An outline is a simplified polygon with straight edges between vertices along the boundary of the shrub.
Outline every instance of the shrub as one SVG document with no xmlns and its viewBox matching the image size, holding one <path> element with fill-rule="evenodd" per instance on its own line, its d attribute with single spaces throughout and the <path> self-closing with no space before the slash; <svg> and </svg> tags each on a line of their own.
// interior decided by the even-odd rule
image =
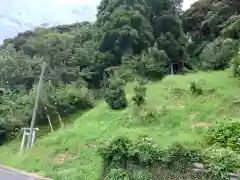
<svg viewBox="0 0 240 180">
<path fill-rule="evenodd" d="M 135 105 L 139 107 L 140 106 L 144 104 L 146 96 L 146 86 L 145 88 L 144 83 L 145 82 L 141 81 L 134 87 L 134 90 L 135 96 L 132 97 L 132 99 Z"/>
<path fill-rule="evenodd" d="M 54 103 L 53 103 L 57 109 L 59 113 L 63 115 L 67 115 L 81 109 L 82 110 L 90 108 L 94 106 L 94 99 L 93 95 L 87 88 L 83 87 L 78 88 L 75 84 L 69 84 L 62 87 L 58 88 L 54 94 L 52 99 Z"/>
<path fill-rule="evenodd" d="M 129 146 L 130 148 L 132 142 L 127 138 L 125 137 L 118 137 L 116 138 L 110 142 L 110 144 L 106 147 L 104 147 L 98 150 L 100 154 L 107 163 L 108 165 L 112 163 L 116 164 L 118 161 L 122 161 L 127 159 L 128 158 L 128 154 Z"/>
<path fill-rule="evenodd" d="M 238 143 L 238 139 L 240 136 L 240 122 L 236 121 L 230 121 L 232 122 L 222 123 L 218 123 L 214 126 L 213 126 L 209 129 L 207 134 L 205 138 L 208 145 L 213 145 L 215 144 L 221 147 L 226 148 L 228 147 L 235 151 L 240 152 L 240 146 Z"/>
<path fill-rule="evenodd" d="M 106 180 L 130 180 L 128 173 L 123 169 L 117 168 L 113 168 L 115 169 L 111 169 L 109 173 L 105 179 Z"/>
<path fill-rule="evenodd" d="M 113 109 L 115 110 L 120 109 L 124 109 L 127 105 L 127 100 L 125 96 L 125 93 L 123 89 L 117 89 L 115 90 L 109 90 L 107 95 L 105 96 L 105 100 L 108 105 Z"/>
<path fill-rule="evenodd" d="M 151 170 L 151 171 L 152 175 L 145 171 L 143 171 L 140 173 L 131 174 L 131 179 L 135 179 L 140 180 L 145 179 L 150 180 L 151 176 L 155 176 L 157 172 L 152 171 L 161 168 L 174 173 L 174 177 L 176 177 L 176 174 L 182 175 L 188 171 L 190 166 L 195 162 L 200 162 L 204 163 L 204 168 L 206 171 L 200 176 L 204 179 L 209 179 L 218 180 L 216 179 L 228 180 L 229 176 L 228 172 L 232 172 L 237 171 L 240 167 L 240 158 L 238 154 L 228 149 L 224 148 L 220 148 L 212 147 L 202 151 L 196 150 L 198 149 L 183 146 L 182 144 L 176 143 L 163 149 L 159 148 L 157 144 L 151 139 L 153 138 L 143 137 L 135 141 L 131 141 L 125 137 L 119 137 L 111 141 L 110 145 L 101 149 L 101 156 L 103 157 L 105 164 L 110 165 L 114 162 L 113 170 L 108 174 L 113 174 L 110 176 L 121 177 L 130 177 L 128 172 L 133 172 L 139 169 Z M 193 176 L 198 175 L 193 173 L 189 176 Z M 158 174 L 158 179 L 162 177 Z M 122 168 L 125 170 L 119 169 L 121 170 L 115 168 Z M 165 174 L 166 175 L 163 171 L 163 178 Z M 169 174 L 171 177 L 173 176 Z"/>
<path fill-rule="evenodd" d="M 157 109 L 142 108 L 139 113 L 139 110 L 138 112 L 140 117 L 143 123 L 148 124 L 156 121 L 157 117 L 158 117 L 158 113 Z"/>
<path fill-rule="evenodd" d="M 149 124 L 157 122 L 161 117 L 165 116 L 168 112 L 167 108 L 164 106 L 159 108 L 145 107 L 141 107 L 140 109 L 138 108 L 134 108 L 134 116 L 138 117 L 141 121 L 141 123 L 145 124 Z"/>
<path fill-rule="evenodd" d="M 195 82 L 191 82 L 190 85 L 190 90 L 193 95 L 201 95 L 203 92 L 202 88 Z"/>
<path fill-rule="evenodd" d="M 218 148 L 212 147 L 205 150 L 205 152 L 204 157 L 205 155 L 205 163 L 207 164 L 206 169 L 207 176 L 211 178 L 209 179 L 218 180 L 218 179 L 225 180 L 229 180 L 230 178 L 229 174 L 227 173 L 231 172 L 238 171 L 240 167 L 240 159 L 239 155 L 235 153 L 229 149 L 223 148 Z"/>
<path fill-rule="evenodd" d="M 111 78 L 109 82 L 109 87 L 105 95 L 105 100 L 108 105 L 114 110 L 121 109 L 125 109 L 123 108 L 127 107 L 127 101 L 123 85 L 124 83 L 124 81 L 118 78 Z"/>
</svg>

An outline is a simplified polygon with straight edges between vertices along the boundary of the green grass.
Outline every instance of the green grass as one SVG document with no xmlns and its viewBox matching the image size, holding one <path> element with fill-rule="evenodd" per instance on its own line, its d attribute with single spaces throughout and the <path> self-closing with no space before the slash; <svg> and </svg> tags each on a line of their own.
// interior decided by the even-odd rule
<svg viewBox="0 0 240 180">
<path fill-rule="evenodd" d="M 160 82 L 147 85 L 147 103 L 146 107 L 149 109 L 156 109 L 159 111 L 164 108 L 167 113 L 151 123 L 145 124 L 138 118 L 134 115 L 131 100 L 134 84 L 128 84 L 126 88 L 127 95 L 130 103 L 127 109 L 120 111 L 113 111 L 103 102 L 93 109 L 80 116 L 71 124 L 38 140 L 33 149 L 20 156 L 17 155 L 20 142 L 13 142 L 0 148 L 0 161 L 8 165 L 51 177 L 58 180 L 94 180 L 99 178 L 101 171 L 101 158 L 97 152 L 98 148 L 105 145 L 111 139 L 120 135 L 126 135 L 133 139 L 145 135 L 152 137 L 161 147 L 172 143 L 178 141 L 196 145 L 201 141 L 206 131 L 207 127 L 191 128 L 199 123 L 213 123 L 219 121 L 227 121 L 231 119 L 237 119 L 240 114 L 237 107 L 232 106 L 233 100 L 239 97 L 240 87 L 239 81 L 228 77 L 228 72 L 201 72 L 193 74 L 172 76 L 167 77 Z M 204 91 L 203 95 L 194 98 L 189 91 L 189 84 L 192 80 L 202 85 Z M 64 161 L 59 162 L 62 156 Z"/>
</svg>

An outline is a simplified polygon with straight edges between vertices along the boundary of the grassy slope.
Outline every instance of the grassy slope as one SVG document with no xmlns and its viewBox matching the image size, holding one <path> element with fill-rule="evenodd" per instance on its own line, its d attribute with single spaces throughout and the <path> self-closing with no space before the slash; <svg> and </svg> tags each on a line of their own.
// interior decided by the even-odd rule
<svg viewBox="0 0 240 180">
<path fill-rule="evenodd" d="M 160 82 L 148 85 L 147 98 L 148 108 L 153 108 L 160 109 L 165 106 L 167 110 L 167 115 L 160 118 L 152 124 L 144 125 L 140 123 L 133 115 L 130 102 L 129 108 L 122 111 L 113 111 L 109 109 L 107 105 L 103 103 L 76 119 L 75 123 L 69 126 L 39 140 L 33 150 L 21 156 L 16 156 L 16 144 L 12 143 L 0 149 L 0 160 L 9 165 L 53 177 L 53 179 L 64 180 L 73 180 L 80 179 L 93 180 L 98 179 L 101 169 L 101 159 L 97 152 L 98 147 L 107 142 L 112 138 L 119 135 L 127 135 L 132 138 L 142 135 L 148 135 L 152 137 L 157 141 L 159 145 L 166 145 L 176 141 L 183 141 L 191 143 L 200 142 L 203 137 L 206 128 L 201 128 L 193 130 L 192 127 L 200 122 L 206 122 L 210 123 L 232 119 L 240 115 L 236 108 L 231 106 L 231 102 L 239 95 L 240 89 L 239 82 L 233 79 L 229 78 L 227 72 L 215 72 L 203 73 L 190 74 L 183 76 L 175 76 L 167 77 Z M 204 85 L 205 92 L 203 96 L 194 98 L 189 92 L 189 82 L 194 80 Z M 133 84 L 127 85 L 127 93 L 130 99 L 133 92 Z M 215 89 L 215 93 L 210 93 L 211 89 Z M 182 94 L 179 94 L 179 89 L 181 89 Z M 63 158 L 65 161 L 60 162 Z"/>
</svg>

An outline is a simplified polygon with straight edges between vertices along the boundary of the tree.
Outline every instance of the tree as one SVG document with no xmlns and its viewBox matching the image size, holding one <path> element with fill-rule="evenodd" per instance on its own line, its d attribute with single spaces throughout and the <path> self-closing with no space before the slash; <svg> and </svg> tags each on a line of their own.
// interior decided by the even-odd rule
<svg viewBox="0 0 240 180">
<path fill-rule="evenodd" d="M 232 16 L 225 22 L 221 25 L 222 30 L 221 31 L 221 35 L 227 38 L 238 39 L 240 38 L 240 15 L 234 15 Z"/>
<path fill-rule="evenodd" d="M 37 58 L 35 57 L 31 59 L 20 51 L 17 52 L 13 47 L 12 45 L 9 45 L 1 51 L 0 52 L 0 82 L 1 86 L 6 87 L 12 89 L 16 88 L 18 86 L 22 86 L 27 89 L 31 89 L 34 83 L 40 72 L 40 64 L 43 60 L 41 58 Z"/>
<path fill-rule="evenodd" d="M 202 64 L 202 68 L 205 69 L 220 70 L 229 67 L 230 63 L 230 62 L 232 58 L 236 52 L 237 51 L 237 47 L 236 42 L 231 39 L 223 39 L 219 38 L 208 44 L 202 51 L 202 52 L 199 57 Z"/>
<path fill-rule="evenodd" d="M 129 52 L 136 53 L 140 53 L 144 49 L 152 45 L 153 43 L 153 35 L 152 28 L 148 19 L 146 4 L 144 0 L 134 0 L 120 1 L 122 0 L 114 1 L 105 1 L 103 0 L 98 8 L 97 21 L 97 25 L 101 26 L 100 45 L 100 52 L 110 52 L 114 54 L 116 60 L 111 63 L 112 67 L 113 66 L 119 65 L 121 61 L 122 56 Z"/>
<path fill-rule="evenodd" d="M 164 50 L 168 57 L 169 57 L 170 61 L 176 65 L 173 71 L 180 72 L 183 70 L 183 64 L 187 61 L 188 57 L 186 53 L 187 43 L 188 45 L 188 40 L 184 34 L 183 31 L 183 26 L 181 20 L 178 18 L 181 5 L 181 1 L 173 1 L 169 0 L 159 1 L 156 2 L 152 0 L 147 0 L 148 4 L 151 10 L 149 13 L 150 19 L 152 23 L 153 28 L 154 32 L 154 37 L 157 44 L 159 50 Z"/>
<path fill-rule="evenodd" d="M 188 10 L 183 13 L 182 17 L 184 28 L 184 30 L 188 35 L 191 40 L 191 44 L 189 47 L 188 51 L 191 58 L 196 60 L 193 63 L 195 66 L 196 64 L 201 66 L 202 62 L 202 58 L 200 58 L 200 54 L 204 53 L 205 50 L 217 39 L 221 38 L 225 38 L 238 39 L 239 37 L 239 17 L 238 17 L 240 10 L 239 1 L 231 0 L 199 0 L 191 6 Z M 228 60 L 225 61 L 229 62 Z"/>
</svg>

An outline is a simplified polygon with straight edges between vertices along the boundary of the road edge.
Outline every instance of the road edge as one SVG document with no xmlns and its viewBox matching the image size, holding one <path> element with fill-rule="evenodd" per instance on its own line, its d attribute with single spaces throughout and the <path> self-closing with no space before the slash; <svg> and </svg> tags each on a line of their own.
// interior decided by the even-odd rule
<svg viewBox="0 0 240 180">
<path fill-rule="evenodd" d="M 16 169 L 15 168 L 3 165 L 0 165 L 0 168 L 4 170 L 10 171 L 11 172 L 15 172 L 25 176 L 29 176 L 37 179 L 38 180 L 53 180 L 53 179 L 45 177 L 43 177 L 35 173 L 30 173 L 22 170 Z"/>
</svg>

